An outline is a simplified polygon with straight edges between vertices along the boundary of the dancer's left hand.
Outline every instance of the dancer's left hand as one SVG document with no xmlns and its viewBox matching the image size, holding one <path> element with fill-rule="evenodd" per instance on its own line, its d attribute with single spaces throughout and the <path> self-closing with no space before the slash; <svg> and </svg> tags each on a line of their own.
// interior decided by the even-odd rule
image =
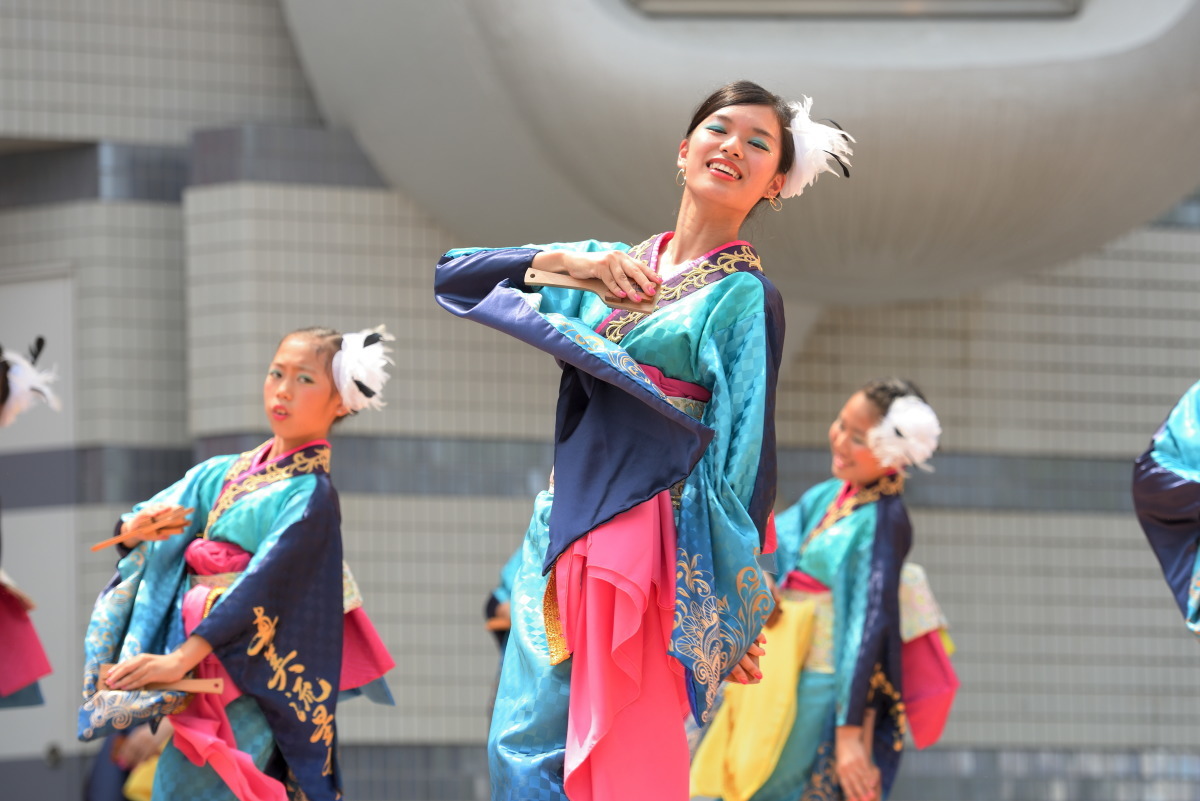
<svg viewBox="0 0 1200 801">
<path fill-rule="evenodd" d="M 758 684 L 762 678 L 762 673 L 759 667 L 759 658 L 765 654 L 765 649 L 760 647 L 766 643 L 765 635 L 760 633 L 747 652 L 726 678 L 726 681 L 735 682 L 743 684 Z"/>
<path fill-rule="evenodd" d="M 137 690 L 148 684 L 169 683 L 182 679 L 190 668 L 184 664 L 179 651 L 168 655 L 140 654 L 115 666 L 108 675 L 106 683 L 111 689 L 126 690 Z"/>
</svg>

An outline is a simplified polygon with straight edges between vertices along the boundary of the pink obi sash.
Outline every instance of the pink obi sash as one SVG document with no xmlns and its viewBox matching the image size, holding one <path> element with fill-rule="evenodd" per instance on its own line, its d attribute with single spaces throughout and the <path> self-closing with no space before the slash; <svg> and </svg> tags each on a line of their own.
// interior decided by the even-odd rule
<svg viewBox="0 0 1200 801">
<path fill-rule="evenodd" d="M 682 801 L 688 798 L 688 750 L 683 721 L 689 710 L 681 665 L 668 655 L 675 605 L 676 530 L 670 492 L 666 491 L 618 515 L 575 542 L 555 563 L 552 588 L 561 626 L 562 645 L 571 653 L 572 666 L 565 762 L 564 790 L 572 801 L 613 798 Z M 668 395 L 706 402 L 711 394 L 702 387 L 665 377 L 658 369 L 643 365 L 644 372 Z M 547 619 L 548 633 L 556 621 Z"/>
<path fill-rule="evenodd" d="M 798 570 L 794 570 L 788 574 L 783 585 L 782 589 L 815 594 L 826 592 L 830 592 L 830 588 L 815 578 L 808 574 Z"/>
<path fill-rule="evenodd" d="M 711 399 L 711 392 L 702 386 L 681 380 L 668 377 L 659 369 L 651 365 L 641 363 L 640 367 L 644 374 L 668 397 L 682 398 L 707 402 Z"/>
</svg>

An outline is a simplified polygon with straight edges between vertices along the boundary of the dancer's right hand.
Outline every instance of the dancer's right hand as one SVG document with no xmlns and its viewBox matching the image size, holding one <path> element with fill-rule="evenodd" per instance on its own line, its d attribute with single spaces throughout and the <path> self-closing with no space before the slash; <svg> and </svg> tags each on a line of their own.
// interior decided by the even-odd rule
<svg viewBox="0 0 1200 801">
<path fill-rule="evenodd" d="M 759 667 L 759 658 L 765 654 L 765 649 L 760 647 L 766 643 L 765 635 L 760 633 L 754 644 L 751 645 L 747 652 L 726 678 L 726 681 L 735 682 L 742 684 L 758 684 L 762 678 L 762 673 Z"/>
<path fill-rule="evenodd" d="M 835 747 L 836 772 L 846 801 L 879 801 L 881 788 L 880 772 L 872 762 L 864 738 L 864 729 L 860 726 L 841 726 L 836 729 Z"/>
<path fill-rule="evenodd" d="M 143 537 L 125 540 L 123 544 L 128 547 L 133 547 L 144 540 L 164 540 L 170 537 L 183 532 L 186 527 L 182 525 L 156 529 L 153 524 L 157 521 L 180 512 L 191 514 L 193 509 L 174 504 L 163 502 L 159 502 L 145 505 L 127 521 L 122 525 L 122 534 L 140 528 L 144 530 Z"/>
<path fill-rule="evenodd" d="M 601 279 L 612 294 L 620 298 L 628 297 L 635 302 L 641 302 L 643 293 L 646 297 L 654 295 L 663 279 L 646 264 L 619 251 L 594 252 L 544 251 L 536 255 L 532 263 L 533 268 L 566 275 L 578 279 Z"/>
</svg>

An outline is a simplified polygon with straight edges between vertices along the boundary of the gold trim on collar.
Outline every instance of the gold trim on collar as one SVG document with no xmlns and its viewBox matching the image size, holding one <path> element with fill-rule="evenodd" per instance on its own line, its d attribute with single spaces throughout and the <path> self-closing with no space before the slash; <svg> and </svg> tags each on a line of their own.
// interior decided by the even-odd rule
<svg viewBox="0 0 1200 801">
<path fill-rule="evenodd" d="M 836 523 L 850 515 L 856 508 L 877 501 L 881 496 L 902 494 L 905 482 L 903 474 L 897 473 L 892 475 L 886 475 L 873 485 L 863 488 L 839 506 L 836 498 L 830 503 L 822 520 L 805 538 L 800 548 L 801 556 L 813 540 Z"/>
<path fill-rule="evenodd" d="M 716 273 L 731 274 L 739 272 L 738 263 L 748 264 L 748 270 L 762 272 L 761 260 L 750 245 L 743 245 L 735 249 L 720 252 L 713 261 L 706 259 L 697 263 L 682 274 L 682 280 L 669 286 L 671 280 L 663 284 L 658 295 L 655 306 L 656 310 L 679 300 L 711 283 L 710 276 Z M 641 312 L 627 312 L 611 321 L 605 326 L 604 336 L 616 344 L 649 314 Z M 644 252 L 637 255 L 644 260 Z"/>
<path fill-rule="evenodd" d="M 318 472 L 329 472 L 331 461 L 331 449 L 326 445 L 318 445 L 311 448 L 305 448 L 290 455 L 283 466 L 273 461 L 236 481 L 253 463 L 254 455 L 260 451 L 262 446 L 239 456 L 226 474 L 226 483 L 209 513 L 202 537 L 207 539 L 211 528 L 236 501 L 247 494 L 273 483 L 300 475 Z"/>
</svg>

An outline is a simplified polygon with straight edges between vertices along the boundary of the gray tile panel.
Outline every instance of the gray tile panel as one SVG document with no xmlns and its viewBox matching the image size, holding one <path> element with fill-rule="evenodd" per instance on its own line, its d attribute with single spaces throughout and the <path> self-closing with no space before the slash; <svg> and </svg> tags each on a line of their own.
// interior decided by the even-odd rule
<svg viewBox="0 0 1200 801">
<path fill-rule="evenodd" d="M 889 801 L 1145 801 L 1194 801 L 1200 797 L 1200 756 L 1194 753 L 1154 751 L 1091 752 L 936 748 L 928 751 L 908 751 Z M 345 796 L 360 801 L 483 801 L 489 797 L 486 754 L 483 745 L 344 745 L 340 750 Z M 53 749 L 44 758 L 0 761 L 0 784 L 12 798 L 78 798 L 91 765 L 89 756 L 60 757 Z"/>
<path fill-rule="evenodd" d="M 191 146 L 191 185 L 198 186 L 236 182 L 251 182 L 354 187 L 385 188 L 387 184 L 350 132 L 341 130 L 271 125 L 243 125 L 237 127 L 203 130 L 193 134 Z"/>
<path fill-rule="evenodd" d="M 136 201 L 179 203 L 187 176 L 187 151 L 183 148 L 103 142 L 55 148 L 39 151 L 14 153 L 0 156 L 0 208 L 20 207 L 85 200 Z"/>
<path fill-rule="evenodd" d="M 334 480 L 342 493 L 506 497 L 529 497 L 546 486 L 553 450 L 544 442 L 386 436 L 334 436 Z M 949 454 L 936 458 L 937 472 L 916 474 L 907 487 L 908 504 L 923 508 L 1122 513 L 1132 510 L 1129 489 L 1133 459 L 1098 459 Z M 198 440 L 193 449 L 161 449 L 112 446 L 0 455 L 0 482 L 8 508 L 140 500 L 179 477 L 191 464 L 214 455 L 246 451 L 266 439 L 263 434 L 235 434 Z M 828 477 L 828 453 L 815 449 L 787 448 L 780 450 L 778 507 L 793 504 L 803 490 Z"/>
<path fill-rule="evenodd" d="M 193 464 L 189 450 L 106 446 L 0 455 L 0 491 L 3 495 L 5 509 L 111 503 L 129 503 L 144 499 L 178 479 Z"/>
</svg>

